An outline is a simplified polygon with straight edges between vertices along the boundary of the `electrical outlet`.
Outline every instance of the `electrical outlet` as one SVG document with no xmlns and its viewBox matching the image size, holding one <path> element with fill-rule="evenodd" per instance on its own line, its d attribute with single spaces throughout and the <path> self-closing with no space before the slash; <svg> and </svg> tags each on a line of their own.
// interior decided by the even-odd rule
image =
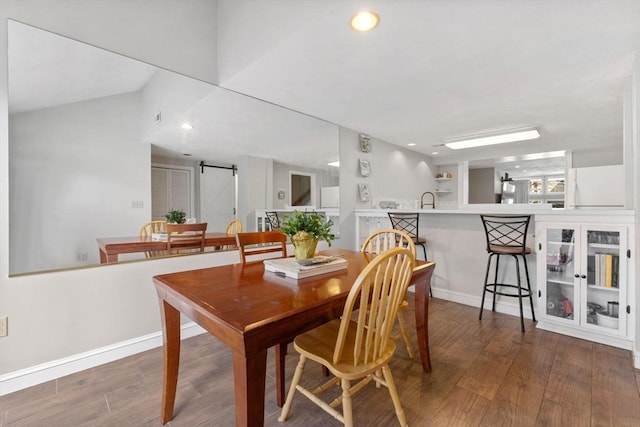
<svg viewBox="0 0 640 427">
<path fill-rule="evenodd" d="M 5 315 L 4 317 L 0 317 L 0 337 L 6 337 L 8 334 L 8 319 Z"/>
<path fill-rule="evenodd" d="M 135 200 L 133 201 L 132 202 L 132 208 L 143 208 L 144 206 L 144 204 L 143 200 Z"/>
<path fill-rule="evenodd" d="M 80 252 L 82 253 L 78 253 L 78 261 L 88 261 L 88 253 L 86 252 Z"/>
</svg>

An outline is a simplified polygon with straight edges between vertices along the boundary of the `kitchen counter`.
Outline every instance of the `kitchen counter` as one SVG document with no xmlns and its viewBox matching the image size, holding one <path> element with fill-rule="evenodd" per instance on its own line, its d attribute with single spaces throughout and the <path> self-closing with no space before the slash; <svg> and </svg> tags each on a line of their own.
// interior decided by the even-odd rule
<svg viewBox="0 0 640 427">
<path fill-rule="evenodd" d="M 492 204 L 473 204 L 461 206 L 456 208 L 416 209 L 355 209 L 356 215 L 367 216 L 386 216 L 388 212 L 417 212 L 430 215 L 435 214 L 500 214 L 507 215 L 511 214 L 516 215 L 524 214 L 539 215 L 550 215 L 561 216 L 565 215 L 590 216 L 628 217 L 632 218 L 636 215 L 634 210 L 620 209 L 553 209 L 548 205 L 536 205 L 516 204 L 512 205 Z"/>
<path fill-rule="evenodd" d="M 427 240 L 427 259 L 437 263 L 432 280 L 433 297 L 449 300 L 479 308 L 487 258 L 485 234 L 479 214 L 528 214 L 533 215 L 527 234 L 527 245 L 536 249 L 536 220 L 562 224 L 594 223 L 601 224 L 635 224 L 635 211 L 620 209 L 552 209 L 548 206 L 484 204 L 475 204 L 457 208 L 437 209 L 355 209 L 356 223 L 354 249 L 358 250 L 368 235 L 379 229 L 391 227 L 387 212 L 419 212 L 419 235 Z M 497 303 L 497 311 L 519 316 L 517 304 L 502 298 Z M 528 259 L 531 282 L 536 286 L 537 249 Z M 516 273 L 511 262 L 503 270 L 504 278 L 513 282 Z M 525 308 L 525 317 L 532 317 L 529 310 Z M 418 258 L 422 258 L 421 251 Z"/>
</svg>

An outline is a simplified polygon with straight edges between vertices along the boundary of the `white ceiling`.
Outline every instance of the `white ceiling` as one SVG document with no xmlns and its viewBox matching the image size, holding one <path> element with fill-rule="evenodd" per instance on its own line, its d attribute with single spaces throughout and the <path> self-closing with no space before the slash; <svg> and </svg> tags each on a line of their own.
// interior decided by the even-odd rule
<svg viewBox="0 0 640 427">
<path fill-rule="evenodd" d="M 586 151 L 597 149 L 621 153 L 622 129 L 622 94 L 632 67 L 632 53 L 640 46 L 640 1 L 520 1 L 426 1 L 272 0 L 268 1 L 220 0 L 218 16 L 219 74 L 221 86 L 332 122 L 401 146 L 415 142 L 414 151 L 434 156 L 435 164 L 450 164 L 465 159 L 484 166 L 487 160 L 511 156 L 514 162 L 526 154 L 563 150 Z M 11 69 L 17 63 L 9 57 L 10 107 L 19 111 L 31 108 L 19 99 L 20 94 L 49 94 L 50 99 L 69 95 L 74 87 L 87 91 L 83 84 L 94 81 L 109 66 L 103 63 L 84 80 L 70 79 L 70 70 L 59 67 L 73 62 L 70 56 L 62 62 L 51 45 L 47 48 L 67 84 L 47 85 L 45 77 L 33 75 L 45 67 L 27 62 L 20 65 L 29 75 Z M 453 151 L 440 146 L 446 139 L 535 125 L 543 135 L 538 140 L 483 148 Z M 358 33 L 347 27 L 351 15 L 364 8 L 374 9 L 381 16 L 380 26 L 370 33 Z M 125 74 L 136 78 L 126 84 L 134 91 L 140 88 L 154 69 L 139 63 Z M 16 85 L 15 76 L 43 81 L 40 87 Z M 262 146 L 269 143 L 255 137 Z M 16 41 L 10 34 L 10 47 Z M 193 155 L 207 156 L 206 151 Z"/>
<path fill-rule="evenodd" d="M 607 147 L 622 154 L 622 97 L 626 78 L 631 74 L 632 54 L 640 43 L 640 1 L 519 1 L 285 1 L 273 0 L 265 2 L 223 0 L 219 2 L 219 68 L 220 85 L 313 115 L 400 146 L 415 142 L 414 150 L 434 157 L 436 164 L 563 150 L 585 151 Z M 538 140 L 491 147 L 453 151 L 439 146 L 447 139 L 533 125 L 538 127 L 542 135 Z M 347 26 L 352 14 L 365 8 L 374 9 L 382 18 L 378 28 L 368 33 L 357 33 Z"/>
</svg>

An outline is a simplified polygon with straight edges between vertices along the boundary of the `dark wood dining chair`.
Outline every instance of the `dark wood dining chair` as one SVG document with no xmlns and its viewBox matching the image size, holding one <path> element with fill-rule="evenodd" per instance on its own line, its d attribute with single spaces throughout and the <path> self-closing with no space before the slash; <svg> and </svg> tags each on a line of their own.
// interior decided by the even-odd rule
<svg viewBox="0 0 640 427">
<path fill-rule="evenodd" d="M 204 252 L 207 223 L 185 224 L 168 224 L 166 225 L 167 237 L 167 252 L 170 254 L 177 254 L 181 251 L 198 252 Z"/>
<path fill-rule="evenodd" d="M 287 236 L 279 231 L 267 231 L 265 232 L 241 232 L 236 234 L 236 240 L 240 255 L 242 264 L 247 263 L 247 257 L 251 257 L 263 254 L 274 253 L 278 253 L 280 257 L 287 257 L 287 247 L 286 249 Z"/>
<path fill-rule="evenodd" d="M 246 265 L 248 256 L 253 256 L 278 253 L 278 257 L 287 257 L 287 236 L 279 231 L 269 231 L 265 232 L 241 232 L 236 234 L 236 240 L 240 255 L 241 263 Z M 278 406 L 282 406 L 285 399 L 285 358 L 287 351 L 287 346 L 291 341 L 280 343 L 275 346 L 276 386 L 276 394 Z M 262 255 L 261 259 L 267 258 Z"/>
</svg>

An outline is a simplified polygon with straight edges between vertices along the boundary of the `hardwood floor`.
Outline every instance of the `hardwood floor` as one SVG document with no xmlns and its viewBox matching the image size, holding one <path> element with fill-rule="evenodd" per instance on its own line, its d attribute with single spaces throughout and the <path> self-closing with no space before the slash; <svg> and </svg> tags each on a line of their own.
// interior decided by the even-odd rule
<svg viewBox="0 0 640 427">
<path fill-rule="evenodd" d="M 400 341 L 391 367 L 409 424 L 414 426 L 640 426 L 640 371 L 633 369 L 631 352 L 535 329 L 531 321 L 526 322 L 527 333 L 520 333 L 519 318 L 486 311 L 481 322 L 477 320 L 478 309 L 433 298 L 430 307 L 430 338 L 433 372 L 424 375 L 418 362 L 408 358 L 404 345 Z M 150 351 L 23 390 L 0 398 L 0 427 L 29 426 L 159 426 L 162 349 Z M 230 426 L 234 424 L 233 378 L 230 352 L 207 333 L 183 342 L 175 417 L 170 426 Z M 279 408 L 275 404 L 273 355 L 268 356 L 265 426 L 329 426 L 341 424 L 300 395 L 296 396 L 287 423 L 278 423 Z M 354 398 L 354 415 L 357 426 L 389 426 L 397 423 L 387 391 L 369 385 Z M 309 362 L 303 381 L 308 384 L 323 380 L 320 367 Z M 298 357 L 291 346 L 287 359 L 288 379 L 293 374 Z M 408 325 L 413 328 L 413 312 L 404 311 Z"/>
</svg>

